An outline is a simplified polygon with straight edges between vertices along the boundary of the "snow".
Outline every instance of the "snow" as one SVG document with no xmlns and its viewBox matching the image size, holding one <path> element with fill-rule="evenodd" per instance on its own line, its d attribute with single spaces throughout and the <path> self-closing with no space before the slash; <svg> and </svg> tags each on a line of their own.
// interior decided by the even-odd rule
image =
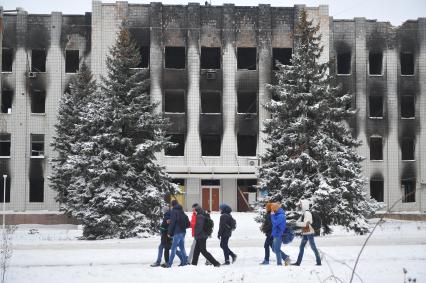
<svg viewBox="0 0 426 283">
<path fill-rule="evenodd" d="M 267 266 L 258 265 L 263 259 L 263 248 L 264 236 L 259 229 L 259 224 L 254 221 L 255 213 L 232 213 L 237 222 L 237 228 L 230 241 L 230 247 L 239 256 L 235 264 L 218 268 L 204 265 L 204 258 L 200 256 L 199 266 L 177 267 L 179 260 L 175 259 L 174 265 L 171 269 L 153 268 L 149 266 L 156 259 L 159 237 L 86 241 L 77 240 L 82 233 L 81 227 L 76 225 L 20 225 L 13 236 L 13 253 L 6 281 L 10 283 L 83 282 L 91 283 L 98 282 L 108 283 L 127 282 L 201 282 L 205 283 L 226 282 L 350 282 L 351 268 L 367 235 L 360 236 L 348 231 L 342 227 L 333 227 L 334 234 L 315 238 L 317 245 L 324 256 L 322 266 L 315 266 L 314 255 L 307 244 L 305 255 L 301 266 L 275 266 L 274 254 L 271 254 L 271 264 Z M 426 222 L 417 222 L 388 220 L 377 228 L 361 256 L 354 282 L 404 282 L 403 267 L 408 270 L 407 277 L 416 278 L 418 282 L 426 282 Z M 223 254 L 216 237 L 219 215 L 212 212 L 212 217 L 215 222 L 215 230 L 212 238 L 208 240 L 208 249 L 219 262 L 223 262 Z M 282 247 L 294 261 L 297 257 L 300 238 L 296 238 L 291 244 Z M 187 232 L 186 245 L 188 251 L 192 239 Z M 372 219 L 369 226 L 375 225 L 377 219 Z M 329 277 L 333 274 L 337 277 L 336 281 Z"/>
</svg>

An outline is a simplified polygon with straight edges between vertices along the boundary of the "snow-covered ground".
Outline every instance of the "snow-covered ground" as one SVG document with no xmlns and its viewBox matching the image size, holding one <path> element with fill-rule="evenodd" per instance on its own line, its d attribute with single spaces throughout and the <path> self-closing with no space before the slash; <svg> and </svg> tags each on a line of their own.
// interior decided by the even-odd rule
<svg viewBox="0 0 426 283">
<path fill-rule="evenodd" d="M 218 268 L 204 265 L 204 259 L 200 256 L 199 266 L 178 267 L 179 261 L 176 257 L 174 266 L 170 269 L 154 268 L 149 266 L 156 259 L 159 237 L 140 239 L 89 241 L 77 240 L 82 231 L 76 225 L 20 225 L 13 237 L 13 254 L 6 278 L 8 283 L 84 282 L 91 283 L 100 282 L 104 283 L 135 282 L 145 283 L 152 282 L 201 282 L 205 283 L 220 282 L 349 282 L 352 267 L 366 236 L 358 236 L 339 227 L 335 227 L 333 235 L 316 238 L 316 243 L 323 256 L 323 266 L 315 266 L 314 256 L 308 245 L 305 250 L 305 256 L 301 266 L 275 266 L 274 254 L 271 254 L 271 264 L 267 266 L 258 265 L 263 259 L 264 251 L 263 247 L 264 237 L 254 219 L 254 213 L 232 213 L 237 222 L 237 228 L 230 241 L 230 247 L 239 256 L 235 264 Z M 354 282 L 404 282 L 403 267 L 407 270 L 406 278 L 416 278 L 417 282 L 426 282 L 426 222 L 413 222 L 389 220 L 379 226 L 366 247 L 359 261 Z M 217 237 L 208 240 L 208 249 L 221 263 L 224 259 Z M 296 238 L 291 244 L 283 246 L 283 250 L 296 260 L 300 238 Z M 190 247 L 192 240 L 188 232 L 185 246 Z M 220 214 L 212 213 L 216 228 Z M 371 225 L 378 221 L 372 220 Z"/>
</svg>

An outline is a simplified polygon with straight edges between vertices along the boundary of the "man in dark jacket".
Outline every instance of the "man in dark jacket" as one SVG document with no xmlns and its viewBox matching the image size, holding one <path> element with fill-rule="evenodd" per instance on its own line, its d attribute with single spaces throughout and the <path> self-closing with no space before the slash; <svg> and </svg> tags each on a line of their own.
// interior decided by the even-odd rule
<svg viewBox="0 0 426 283">
<path fill-rule="evenodd" d="M 229 206 L 225 204 L 221 204 L 219 208 L 221 212 L 218 235 L 218 239 L 220 239 L 220 246 L 224 253 L 225 262 L 224 265 L 230 265 L 229 256 L 233 257 L 232 258 L 233 264 L 238 256 L 232 252 L 228 246 L 229 240 L 232 234 L 232 231 L 234 228 L 235 221 L 231 215 L 232 210 Z"/>
<path fill-rule="evenodd" d="M 177 248 L 179 247 L 182 257 L 182 261 L 180 265 L 181 266 L 187 265 L 187 255 L 185 249 L 184 243 L 186 230 L 189 226 L 189 220 L 183 210 L 182 206 L 175 200 L 172 201 L 173 208 L 171 212 L 171 216 L 170 223 L 168 229 L 168 236 L 173 238 L 170 257 L 168 262 L 167 267 L 171 267 L 176 253 Z"/>
<path fill-rule="evenodd" d="M 196 241 L 193 258 L 192 261 L 192 265 L 197 265 L 200 253 L 211 263 L 216 267 L 220 267 L 220 263 L 207 251 L 206 246 L 206 241 L 209 236 L 204 230 L 204 224 L 206 219 L 210 217 L 200 206 L 196 206 L 195 210 L 197 214 L 195 229 L 194 237 Z"/>
<path fill-rule="evenodd" d="M 272 228 L 271 213 L 271 207 L 272 203 L 267 203 L 266 206 L 266 214 L 264 220 L 261 227 L 261 231 L 265 234 L 266 238 L 265 239 L 264 246 L 265 254 L 263 262 L 260 263 L 263 265 L 268 265 L 269 263 L 270 251 L 270 247 L 275 254 L 275 252 L 273 246 Z M 289 262 L 289 256 L 284 253 L 283 251 L 280 251 L 283 260 Z"/>
<path fill-rule="evenodd" d="M 161 265 L 161 266 L 165 267 L 169 261 L 169 253 L 172 243 L 171 238 L 168 237 L 168 229 L 170 221 L 170 210 L 168 206 L 164 206 L 166 207 L 163 207 L 163 218 L 162 222 L 160 226 L 161 240 L 158 250 L 157 260 L 152 265 L 151 263 L 151 267 L 157 267 Z M 183 261 L 182 256 L 179 250 L 178 251 L 177 249 L 176 254 L 182 262 Z M 162 255 L 164 249 L 164 253 L 165 263 L 161 264 Z"/>
</svg>

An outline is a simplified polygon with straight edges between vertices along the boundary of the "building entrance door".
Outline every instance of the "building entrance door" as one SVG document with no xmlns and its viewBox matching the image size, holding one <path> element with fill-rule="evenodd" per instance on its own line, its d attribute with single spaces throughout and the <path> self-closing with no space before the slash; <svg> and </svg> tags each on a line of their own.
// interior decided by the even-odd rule
<svg viewBox="0 0 426 283">
<path fill-rule="evenodd" d="M 219 187 L 203 187 L 202 190 L 202 207 L 204 210 L 217 211 L 219 210 L 219 204 L 220 194 Z"/>
</svg>

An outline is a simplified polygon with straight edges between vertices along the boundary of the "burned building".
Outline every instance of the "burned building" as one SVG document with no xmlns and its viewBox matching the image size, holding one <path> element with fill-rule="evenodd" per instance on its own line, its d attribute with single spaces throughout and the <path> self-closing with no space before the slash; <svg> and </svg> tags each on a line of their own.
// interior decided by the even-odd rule
<svg viewBox="0 0 426 283">
<path fill-rule="evenodd" d="M 50 147 L 60 99 L 70 79 L 83 61 L 87 62 L 96 78 L 106 73 L 105 59 L 116 38 L 116 33 L 122 20 L 127 20 L 132 36 L 140 49 L 142 60 L 139 67 L 150 70 L 150 98 L 158 104 L 157 110 L 172 121 L 168 134 L 177 147 L 158 153 L 157 158 L 182 189 L 181 201 L 188 210 L 195 201 L 210 210 L 218 210 L 219 203 L 226 202 L 235 210 L 246 211 L 259 194 L 256 177 L 256 169 L 261 163 L 259 156 L 266 150 L 262 123 L 269 115 L 262 106 L 271 97 L 264 84 L 272 83 L 276 60 L 288 65 L 293 49 L 293 32 L 301 10 L 306 9 L 310 18 L 321 25 L 323 54 L 320 60 L 324 62 L 331 60 L 331 72 L 335 72 L 343 90 L 353 95 L 352 104 L 347 106 L 358 110 L 356 117 L 347 122 L 354 136 L 363 142 L 358 152 L 366 158 L 362 163 L 370 195 L 387 206 L 401 199 L 394 209 L 398 211 L 426 211 L 426 21 L 426 17 L 408 21 L 396 28 L 385 22 L 356 18 L 352 20 L 335 20 L 329 15 L 327 6 L 309 7 L 298 5 L 291 7 L 272 7 L 268 5 L 245 7 L 229 4 L 214 6 L 191 3 L 187 5 L 137 4 L 121 2 L 110 4 L 93 1 L 92 12 L 84 15 L 63 15 L 57 12 L 46 15 L 34 15 L 22 10 L 12 13 L 2 13 L 1 64 L 0 163 L 1 173 L 6 175 L 6 198 L 8 210 L 17 211 L 58 210 L 58 204 L 54 201 L 55 194 L 49 187 L 48 178 L 51 168 L 48 162 L 55 154 Z"/>
</svg>

